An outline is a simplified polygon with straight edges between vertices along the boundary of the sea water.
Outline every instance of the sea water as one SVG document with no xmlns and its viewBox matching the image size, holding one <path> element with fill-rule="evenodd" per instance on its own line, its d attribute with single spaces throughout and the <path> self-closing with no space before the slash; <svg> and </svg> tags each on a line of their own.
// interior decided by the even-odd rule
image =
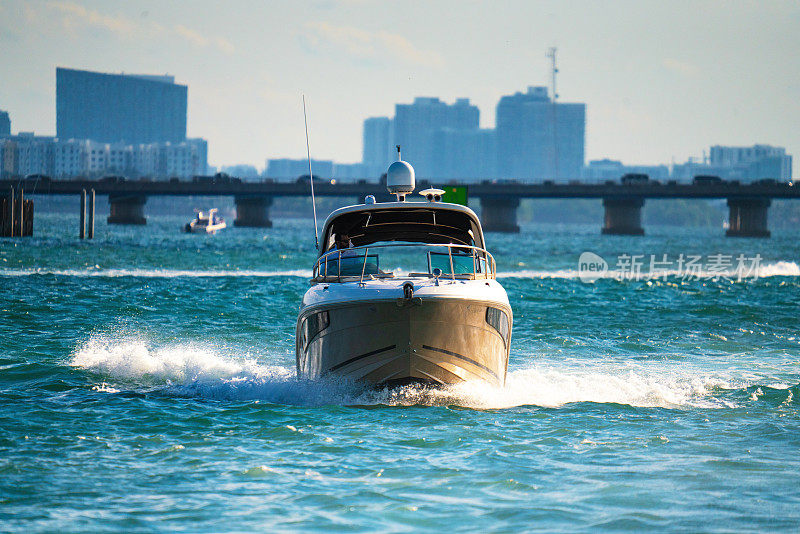
<svg viewBox="0 0 800 534">
<path fill-rule="evenodd" d="M 724 238 L 722 229 L 647 228 L 647 237 L 602 237 L 595 226 L 528 226 L 519 235 L 486 235 L 515 313 L 506 387 L 469 383 L 439 390 L 413 388 L 371 390 L 334 380 L 306 381 L 295 378 L 294 323 L 315 255 L 311 220 L 278 220 L 272 229 L 227 229 L 213 237 L 181 234 L 184 217 L 150 217 L 146 227 L 109 227 L 99 220 L 94 241 L 78 241 L 76 216 L 40 213 L 33 238 L 0 240 L 0 531 L 418 531 L 640 530 L 723 531 L 800 529 L 800 247 L 797 234 L 776 234 L 769 240 Z M 745 277 L 713 269 L 713 255 L 760 259 Z M 608 273 L 586 284 L 578 258 L 590 251 L 608 263 Z M 625 258 L 639 257 L 642 274 L 665 255 L 673 268 L 661 276 L 639 276 Z M 677 259 L 700 256 L 703 269 L 687 273 Z"/>
</svg>

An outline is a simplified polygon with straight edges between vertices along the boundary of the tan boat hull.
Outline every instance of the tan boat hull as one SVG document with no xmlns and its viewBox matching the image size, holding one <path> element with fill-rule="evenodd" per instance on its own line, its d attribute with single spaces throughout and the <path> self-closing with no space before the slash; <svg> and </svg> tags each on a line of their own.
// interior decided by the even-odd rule
<svg viewBox="0 0 800 534">
<path fill-rule="evenodd" d="M 328 375 L 336 375 L 374 385 L 412 382 L 416 381 L 444 385 L 473 380 L 481 380 L 498 385 L 504 385 L 507 371 L 512 317 L 511 309 L 506 304 L 458 299 L 416 297 L 411 299 L 397 299 L 347 303 L 313 307 L 303 310 L 298 320 L 296 352 L 298 377 L 313 379 Z M 500 331 L 487 322 L 487 306 L 502 310 L 509 320 L 505 340 Z M 304 331 L 304 320 L 316 315 L 328 323 L 319 333 Z"/>
</svg>

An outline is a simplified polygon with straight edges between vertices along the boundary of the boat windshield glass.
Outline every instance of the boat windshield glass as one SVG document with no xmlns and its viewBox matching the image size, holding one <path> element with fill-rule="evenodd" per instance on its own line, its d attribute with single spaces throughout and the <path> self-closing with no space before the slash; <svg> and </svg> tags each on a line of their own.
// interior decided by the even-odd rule
<svg viewBox="0 0 800 534">
<path fill-rule="evenodd" d="M 465 245 L 400 243 L 396 242 L 378 242 L 361 247 L 334 249 L 319 258 L 314 267 L 313 278 L 328 281 L 341 281 L 345 277 L 372 278 L 399 277 L 433 277 L 437 271 L 443 276 L 462 277 L 469 279 L 494 277 L 494 261 L 489 253 L 483 249 Z"/>
</svg>

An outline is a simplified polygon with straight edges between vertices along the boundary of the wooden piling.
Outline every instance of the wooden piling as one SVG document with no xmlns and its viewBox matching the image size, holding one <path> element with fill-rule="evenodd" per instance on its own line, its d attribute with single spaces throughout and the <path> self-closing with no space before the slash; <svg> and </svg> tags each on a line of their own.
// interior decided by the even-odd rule
<svg viewBox="0 0 800 534">
<path fill-rule="evenodd" d="M 5 195 L 0 198 L 0 236 L 5 237 L 9 237 L 11 232 L 10 221 L 11 206 L 9 197 Z"/>
<path fill-rule="evenodd" d="M 17 209 L 17 221 L 18 229 L 16 235 L 21 237 L 24 236 L 24 227 L 25 229 L 24 220 L 24 191 L 22 187 L 18 188 Z"/>
<path fill-rule="evenodd" d="M 89 202 L 88 225 L 88 239 L 94 239 L 95 213 L 95 189 L 91 189 L 89 196 Z"/>
<path fill-rule="evenodd" d="M 23 205 L 24 215 L 24 226 L 22 232 L 22 236 L 33 236 L 34 205 L 33 199 L 26 199 Z"/>
<path fill-rule="evenodd" d="M 9 202 L 9 207 L 8 211 L 9 215 L 8 219 L 10 231 L 9 234 L 10 238 L 15 236 L 15 195 L 13 185 L 10 189 Z"/>
<path fill-rule="evenodd" d="M 81 193 L 80 204 L 80 222 L 79 235 L 80 239 L 85 239 L 86 223 L 86 207 L 87 193 L 85 189 L 82 189 Z"/>
</svg>

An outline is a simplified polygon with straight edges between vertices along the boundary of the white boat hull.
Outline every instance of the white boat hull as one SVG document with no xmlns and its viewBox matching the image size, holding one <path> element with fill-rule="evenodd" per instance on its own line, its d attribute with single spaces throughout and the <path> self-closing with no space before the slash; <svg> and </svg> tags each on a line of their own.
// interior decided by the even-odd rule
<svg viewBox="0 0 800 534">
<path fill-rule="evenodd" d="M 298 319 L 296 352 L 298 377 L 313 379 L 329 375 L 336 375 L 374 385 L 420 382 L 442 385 L 479 380 L 502 386 L 506 378 L 511 330 L 511 310 L 506 299 L 488 300 L 421 295 L 410 299 L 396 298 L 327 304 L 323 303 L 305 308 Z M 505 335 L 487 321 L 487 308 L 501 310 L 507 318 Z M 317 334 L 304 323 L 310 318 L 312 324 L 329 324 Z"/>
<path fill-rule="evenodd" d="M 191 224 L 187 225 L 187 232 L 197 234 L 214 234 L 218 231 L 226 228 L 227 224 L 223 222 L 218 224 L 210 225 L 195 225 Z"/>
</svg>

